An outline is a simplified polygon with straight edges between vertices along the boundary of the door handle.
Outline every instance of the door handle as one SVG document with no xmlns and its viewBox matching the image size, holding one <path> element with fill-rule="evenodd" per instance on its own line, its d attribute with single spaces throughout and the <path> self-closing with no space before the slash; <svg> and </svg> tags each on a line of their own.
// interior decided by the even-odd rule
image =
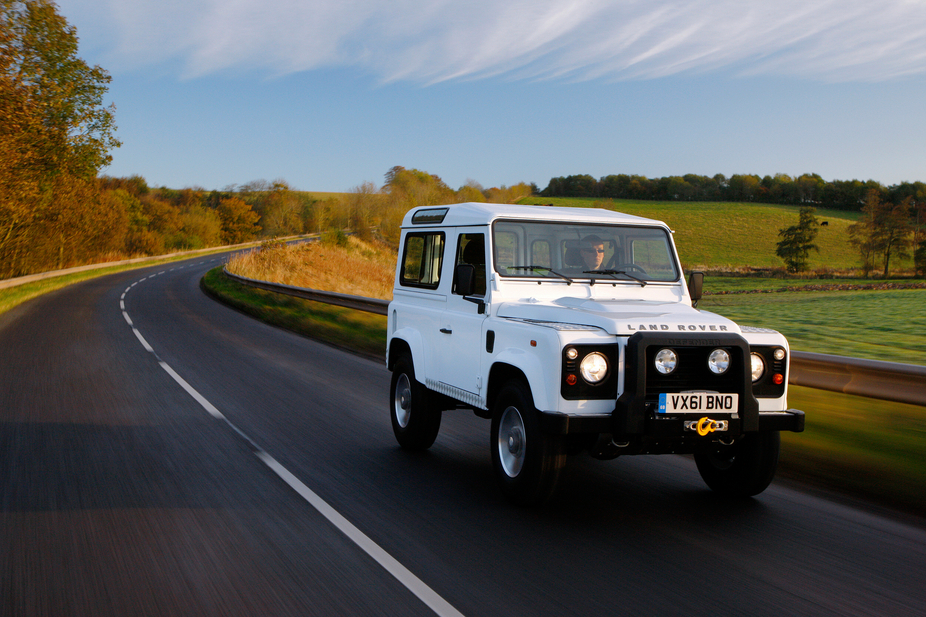
<svg viewBox="0 0 926 617">
<path fill-rule="evenodd" d="M 440 328 L 440 332 L 443 333 L 448 334 L 452 334 L 452 329 L 448 328 Z"/>
</svg>

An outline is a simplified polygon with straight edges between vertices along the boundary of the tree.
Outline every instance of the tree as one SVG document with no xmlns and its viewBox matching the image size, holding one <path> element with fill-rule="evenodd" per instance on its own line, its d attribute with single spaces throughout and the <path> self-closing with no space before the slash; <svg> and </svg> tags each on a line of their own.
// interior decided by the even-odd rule
<svg viewBox="0 0 926 617">
<path fill-rule="evenodd" d="M 402 203 L 406 211 L 414 207 L 430 205 L 453 203 L 458 201 L 456 193 L 446 185 L 440 177 L 423 171 L 396 166 L 389 170 L 386 175 L 386 183 L 382 189 L 389 197 L 388 201 L 395 203 Z"/>
<path fill-rule="evenodd" d="M 261 229 L 258 223 L 260 217 L 242 198 L 232 196 L 221 200 L 216 210 L 222 224 L 222 240 L 228 244 L 238 244 L 253 239 Z"/>
<path fill-rule="evenodd" d="M 914 254 L 914 264 L 916 273 L 922 276 L 926 276 L 926 241 L 923 241 L 918 244 Z"/>
<path fill-rule="evenodd" d="M 371 182 L 365 182 L 352 188 L 347 197 L 349 227 L 355 232 L 360 239 L 367 241 L 372 239 L 374 223 L 373 219 L 374 213 L 382 199 L 375 184 Z"/>
<path fill-rule="evenodd" d="M 0 253 L 0 275 L 9 276 L 63 264 L 96 243 L 91 236 L 98 232 L 99 213 L 93 210 L 102 207 L 95 183 L 96 173 L 111 161 L 110 150 L 121 145 L 115 137 L 114 107 L 101 104 L 111 77 L 98 66 L 91 68 L 77 56 L 77 33 L 57 11 L 56 5 L 48 0 L 0 0 L 0 118 Z"/>
<path fill-rule="evenodd" d="M 276 237 L 303 233 L 305 228 L 305 205 L 284 179 L 278 179 L 269 185 L 269 189 L 261 192 L 256 208 L 260 216 L 260 221 L 267 236 Z"/>
<path fill-rule="evenodd" d="M 777 244 L 776 255 L 783 259 L 789 272 L 795 273 L 807 270 L 809 254 L 811 250 L 819 251 L 819 247 L 813 243 L 819 231 L 819 223 L 814 215 L 815 207 L 801 207 L 799 215 L 799 224 L 780 230 L 778 235 L 782 238 Z"/>
<path fill-rule="evenodd" d="M 40 108 L 44 127 L 58 137 L 66 136 L 66 146 L 59 159 L 60 170 L 84 178 L 95 177 L 99 170 L 111 162 L 110 150 L 122 144 L 115 138 L 114 106 L 103 107 L 103 99 L 111 79 L 108 72 L 98 66 L 90 67 L 77 55 L 78 41 L 75 29 L 57 11 L 56 5 L 49 0 L 0 0 L 0 28 L 12 35 L 0 40 L 2 55 L 6 57 L 4 72 L 26 90 L 29 100 Z"/>
<path fill-rule="evenodd" d="M 880 258 L 883 265 L 883 278 L 889 277 L 890 261 L 892 257 L 902 258 L 910 256 L 907 251 L 910 245 L 910 236 L 913 228 L 910 215 L 912 198 L 908 197 L 897 205 L 882 199 L 880 190 L 873 188 L 868 191 L 862 211 L 863 215 L 857 222 L 849 226 L 850 243 L 859 250 L 866 277 L 874 267 L 875 258 Z"/>
<path fill-rule="evenodd" d="M 462 202 L 485 202 L 486 200 L 484 187 L 474 179 L 467 179 L 466 183 L 456 191 L 458 199 Z"/>
<path fill-rule="evenodd" d="M 761 181 L 756 175 L 733 175 L 729 180 L 728 185 L 731 199 L 738 201 L 754 201 L 758 193 Z"/>
<path fill-rule="evenodd" d="M 881 252 L 883 256 L 884 269 L 883 274 L 884 278 L 888 278 L 890 261 L 892 256 L 902 259 L 909 257 L 908 249 L 911 244 L 910 236 L 913 230 L 910 213 L 912 198 L 908 197 L 899 204 L 885 203 L 885 215 L 881 227 Z"/>
</svg>

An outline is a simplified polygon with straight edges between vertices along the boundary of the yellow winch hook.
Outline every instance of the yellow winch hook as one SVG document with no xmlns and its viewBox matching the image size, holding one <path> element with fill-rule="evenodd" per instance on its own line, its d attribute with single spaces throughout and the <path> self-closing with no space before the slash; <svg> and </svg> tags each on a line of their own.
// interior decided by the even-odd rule
<svg viewBox="0 0 926 617">
<path fill-rule="evenodd" d="M 706 417 L 702 417 L 699 421 L 697 425 L 697 431 L 700 436 L 704 436 L 714 431 L 715 429 L 713 422 L 710 418 Z"/>
</svg>

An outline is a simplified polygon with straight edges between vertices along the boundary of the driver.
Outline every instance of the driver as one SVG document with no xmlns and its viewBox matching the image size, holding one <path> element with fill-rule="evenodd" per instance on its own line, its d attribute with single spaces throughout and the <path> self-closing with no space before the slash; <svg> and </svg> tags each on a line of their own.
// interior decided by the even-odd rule
<svg viewBox="0 0 926 617">
<path fill-rule="evenodd" d="M 587 270 L 599 270 L 603 262 L 605 252 L 604 243 L 602 239 L 596 235 L 591 235 L 583 238 L 583 245 L 581 249 L 582 258 Z"/>
</svg>

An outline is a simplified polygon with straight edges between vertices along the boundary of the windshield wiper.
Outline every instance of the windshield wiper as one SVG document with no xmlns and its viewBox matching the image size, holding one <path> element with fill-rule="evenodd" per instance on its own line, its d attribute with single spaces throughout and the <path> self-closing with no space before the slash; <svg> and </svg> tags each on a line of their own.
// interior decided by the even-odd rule
<svg viewBox="0 0 926 617">
<path fill-rule="evenodd" d="M 624 270 L 590 270 L 588 271 L 584 271 L 585 274 L 598 274 L 609 275 L 613 277 L 617 275 L 624 275 L 639 283 L 643 288 L 647 285 L 646 281 Z"/>
<path fill-rule="evenodd" d="M 528 265 L 526 266 L 509 266 L 508 270 L 527 270 L 532 272 L 539 271 L 546 271 L 565 280 L 569 286 L 574 281 L 570 278 L 547 267 L 534 265 Z"/>
</svg>

